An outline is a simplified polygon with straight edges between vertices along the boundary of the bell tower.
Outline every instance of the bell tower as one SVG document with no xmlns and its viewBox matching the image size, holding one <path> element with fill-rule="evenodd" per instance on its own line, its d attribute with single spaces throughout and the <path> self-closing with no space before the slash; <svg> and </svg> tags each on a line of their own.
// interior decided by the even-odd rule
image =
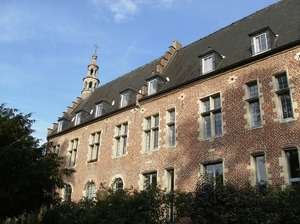
<svg viewBox="0 0 300 224">
<path fill-rule="evenodd" d="M 98 86 L 100 82 L 101 81 L 97 78 L 98 74 L 98 70 L 99 68 L 97 64 L 97 58 L 98 58 L 96 53 L 98 46 L 96 45 L 94 45 L 96 49 L 95 48 L 95 52 L 92 56 L 92 60 L 91 64 L 88 65 L 88 69 L 86 77 L 83 80 L 83 87 L 81 92 L 82 96 L 81 98 L 84 99 L 92 93 Z"/>
</svg>

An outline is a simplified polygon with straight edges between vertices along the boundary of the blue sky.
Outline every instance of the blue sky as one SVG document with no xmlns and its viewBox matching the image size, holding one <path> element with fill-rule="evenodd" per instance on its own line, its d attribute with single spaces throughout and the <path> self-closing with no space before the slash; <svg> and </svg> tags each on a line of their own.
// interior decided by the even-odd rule
<svg viewBox="0 0 300 224">
<path fill-rule="evenodd" d="M 36 122 L 33 127 L 36 131 L 33 136 L 46 140 L 47 132 L 67 108 L 76 98 L 81 96 L 82 80 L 87 74 L 87 66 L 91 61 L 91 57 L 94 52 L 93 44 L 97 44 L 101 48 L 97 50 L 99 70 L 98 77 L 102 85 L 147 63 L 163 55 L 175 39 L 185 46 L 255 12 L 279 1 L 280 0 L 0 0 L 0 103 L 5 103 L 7 107 L 19 109 L 23 113 L 33 113 L 32 117 Z"/>
</svg>

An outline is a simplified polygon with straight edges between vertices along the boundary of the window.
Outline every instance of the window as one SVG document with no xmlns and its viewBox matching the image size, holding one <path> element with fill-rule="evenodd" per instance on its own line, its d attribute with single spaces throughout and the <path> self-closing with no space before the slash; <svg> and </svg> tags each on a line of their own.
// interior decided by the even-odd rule
<svg viewBox="0 0 300 224">
<path fill-rule="evenodd" d="M 71 185 L 67 184 L 66 183 L 64 190 L 64 197 L 63 195 L 64 201 L 70 202 L 71 200 L 72 193 L 72 189 Z"/>
<path fill-rule="evenodd" d="M 157 80 L 155 79 L 148 82 L 148 95 L 150 95 L 156 93 L 158 89 Z"/>
<path fill-rule="evenodd" d="M 101 103 L 96 105 L 96 110 L 95 117 L 98 117 L 102 115 L 103 113 L 103 104 Z"/>
<path fill-rule="evenodd" d="M 168 119 L 167 117 L 168 121 L 167 123 L 168 129 L 168 146 L 170 147 L 175 146 L 176 139 L 175 122 L 175 110 L 173 109 L 168 111 Z"/>
<path fill-rule="evenodd" d="M 207 56 L 203 58 L 202 59 L 202 72 L 203 74 L 211 71 L 214 69 L 213 66 L 213 55 L 208 55 L 210 56 Z"/>
<path fill-rule="evenodd" d="M 276 76 L 277 91 L 276 92 L 277 96 L 278 96 L 281 113 L 281 116 L 283 120 L 293 118 L 293 113 L 292 102 L 290 94 L 290 90 L 288 81 L 286 73 Z"/>
<path fill-rule="evenodd" d="M 257 82 L 256 81 L 248 84 L 247 83 L 248 91 L 248 96 L 249 96 L 247 100 L 249 107 L 250 114 L 251 124 L 252 127 L 256 127 L 261 126 L 261 116 L 260 109 L 259 94 Z"/>
<path fill-rule="evenodd" d="M 155 73 L 155 74 L 147 78 L 146 80 L 148 84 L 148 95 L 151 95 L 157 93 L 166 82 L 167 80 L 163 77 L 157 73 Z"/>
<path fill-rule="evenodd" d="M 58 122 L 58 125 L 57 132 L 61 132 L 63 127 L 63 121 L 62 120 Z"/>
<path fill-rule="evenodd" d="M 198 56 L 200 59 L 200 74 L 205 74 L 214 71 L 219 65 L 221 61 L 225 56 L 223 56 L 213 49 L 211 49 L 207 52 L 205 52 L 205 53 Z"/>
<path fill-rule="evenodd" d="M 121 94 L 121 98 L 120 107 L 124 107 L 128 105 L 129 103 L 129 93 L 127 92 L 128 93 Z"/>
<path fill-rule="evenodd" d="M 82 112 L 80 112 L 76 114 L 75 119 L 75 123 L 73 124 L 77 125 L 81 123 L 82 121 Z"/>
<path fill-rule="evenodd" d="M 121 156 L 126 155 L 127 149 L 127 141 L 128 127 L 128 123 L 124 123 L 116 127 L 115 144 L 116 145 L 115 156 Z"/>
<path fill-rule="evenodd" d="M 54 153 L 58 154 L 60 150 L 60 145 L 53 146 L 53 150 L 52 148 L 53 153 Z"/>
<path fill-rule="evenodd" d="M 156 187 L 157 183 L 157 174 L 155 171 L 154 173 L 144 174 L 144 180 L 145 186 L 144 184 L 144 189 L 146 189 L 150 187 Z"/>
<path fill-rule="evenodd" d="M 252 53 L 254 55 L 256 55 L 262 53 L 271 49 L 272 44 L 273 44 L 275 39 L 275 35 L 272 30 L 268 27 L 265 27 L 248 35 L 251 37 Z"/>
<path fill-rule="evenodd" d="M 255 54 L 256 54 L 260 53 L 269 49 L 269 46 L 268 45 L 266 33 L 263 33 L 258 35 L 254 37 L 253 38 L 254 50 Z"/>
<path fill-rule="evenodd" d="M 159 148 L 158 147 L 159 127 L 159 115 L 157 114 L 158 115 L 151 116 L 145 119 L 144 122 L 144 137 L 145 141 L 144 145 L 145 151 L 148 151 Z"/>
<path fill-rule="evenodd" d="M 99 149 L 100 147 L 100 142 L 101 132 L 99 132 L 91 134 L 90 139 L 89 149 L 88 156 L 88 162 L 93 162 L 98 160 Z"/>
<path fill-rule="evenodd" d="M 267 184 L 267 176 L 266 172 L 265 157 L 264 155 L 254 156 L 255 164 L 255 170 L 256 180 L 256 184 L 263 185 Z"/>
<path fill-rule="evenodd" d="M 209 180 L 216 184 L 223 184 L 223 166 L 222 162 L 218 162 L 220 163 L 217 163 L 205 165 L 205 172 L 208 176 Z"/>
<path fill-rule="evenodd" d="M 221 101 L 220 94 L 217 94 L 203 99 L 201 99 L 202 109 L 202 114 L 201 112 L 203 127 L 203 134 L 204 138 L 210 138 L 216 136 L 218 136 L 222 134 L 222 120 L 221 105 Z"/>
<path fill-rule="evenodd" d="M 77 151 L 78 143 L 78 139 L 75 139 L 71 141 L 70 146 L 68 153 L 67 167 L 74 167 L 76 163 L 75 164 Z"/>
<path fill-rule="evenodd" d="M 174 191 L 174 169 L 171 169 L 167 170 L 167 177 L 168 181 L 167 185 L 168 184 L 167 188 L 168 192 Z"/>
<path fill-rule="evenodd" d="M 87 184 L 85 192 L 85 197 L 89 199 L 91 199 L 95 198 L 96 191 L 96 187 L 94 183 L 92 182 L 91 182 Z"/>
<path fill-rule="evenodd" d="M 295 185 L 300 184 L 300 176 L 299 161 L 299 157 L 298 150 L 296 149 L 293 149 L 286 151 L 287 165 L 289 177 L 290 184 Z"/>
<path fill-rule="evenodd" d="M 117 191 L 123 190 L 123 180 L 120 178 L 116 178 L 113 184 L 112 183 L 112 188 L 114 192 Z"/>
</svg>

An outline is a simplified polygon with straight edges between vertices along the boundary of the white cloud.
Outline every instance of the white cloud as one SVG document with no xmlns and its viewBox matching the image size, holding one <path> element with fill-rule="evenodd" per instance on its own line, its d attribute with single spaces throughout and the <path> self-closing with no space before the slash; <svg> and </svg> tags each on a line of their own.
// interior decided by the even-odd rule
<svg viewBox="0 0 300 224">
<path fill-rule="evenodd" d="M 130 0 L 120 0 L 120 1 L 111 5 L 110 6 L 111 11 L 115 14 L 114 17 L 116 22 L 121 22 L 125 20 L 129 17 L 133 15 L 137 14 L 138 9 L 137 4 Z"/>
</svg>

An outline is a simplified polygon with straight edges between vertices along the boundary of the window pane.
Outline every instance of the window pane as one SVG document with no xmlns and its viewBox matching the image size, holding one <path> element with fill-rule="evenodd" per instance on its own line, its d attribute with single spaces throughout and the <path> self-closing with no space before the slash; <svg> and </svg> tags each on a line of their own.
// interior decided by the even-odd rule
<svg viewBox="0 0 300 224">
<path fill-rule="evenodd" d="M 91 199 L 95 197 L 95 184 L 93 183 L 89 183 L 91 184 L 88 184 L 86 191 L 86 197 L 89 199 Z"/>
<path fill-rule="evenodd" d="M 159 133 L 158 129 L 156 129 L 152 132 L 154 132 L 154 142 L 153 147 L 156 148 L 158 147 L 158 133 Z"/>
<path fill-rule="evenodd" d="M 116 139 L 117 146 L 116 149 L 116 156 L 119 156 L 120 150 L 120 138 Z"/>
<path fill-rule="evenodd" d="M 158 115 L 154 117 L 154 125 L 156 128 L 159 124 L 159 116 Z"/>
<path fill-rule="evenodd" d="M 266 183 L 267 179 L 266 172 L 265 160 L 264 155 L 259 156 L 255 157 L 255 161 L 256 175 L 256 183 L 262 183 L 260 184 Z"/>
<path fill-rule="evenodd" d="M 279 94 L 280 104 L 281 102 L 282 115 L 284 119 L 288 118 L 292 118 L 293 117 L 293 113 L 291 101 L 290 94 L 288 93 L 280 95 Z"/>
<path fill-rule="evenodd" d="M 72 189 L 72 188 L 68 183 L 65 187 L 64 196 L 64 200 L 70 202 L 71 201 Z"/>
<path fill-rule="evenodd" d="M 210 56 L 203 58 L 202 63 L 203 69 L 203 73 L 205 73 L 213 70 L 213 57 L 211 54 Z"/>
<path fill-rule="evenodd" d="M 206 112 L 210 110 L 210 101 L 208 100 L 204 101 L 203 102 L 203 112 Z"/>
<path fill-rule="evenodd" d="M 299 160 L 298 151 L 296 148 L 295 150 L 291 150 L 286 152 L 287 157 L 289 165 L 290 174 L 290 178 L 295 178 L 300 177 L 299 166 Z"/>
<path fill-rule="evenodd" d="M 175 122 L 175 111 L 170 111 L 169 114 L 169 122 Z"/>
<path fill-rule="evenodd" d="M 221 112 L 217 113 L 214 114 L 215 118 L 215 135 L 221 135 L 222 133 L 222 123 Z"/>
<path fill-rule="evenodd" d="M 175 125 L 170 125 L 169 128 L 169 144 L 170 146 L 174 146 L 175 144 Z"/>
<path fill-rule="evenodd" d="M 221 103 L 219 95 L 218 97 L 215 97 L 213 98 L 214 102 L 214 109 L 220 108 L 221 107 Z"/>
<path fill-rule="evenodd" d="M 146 123 L 146 127 L 147 129 L 151 128 L 151 118 L 147 118 Z"/>
<path fill-rule="evenodd" d="M 248 105 L 250 105 L 250 111 L 251 115 L 252 127 L 260 126 L 261 124 L 261 119 L 259 103 L 258 101 L 254 101 L 256 102 L 252 102 Z"/>
<path fill-rule="evenodd" d="M 146 151 L 149 151 L 150 149 L 150 131 L 146 132 Z"/>
<path fill-rule="evenodd" d="M 127 137 L 125 137 L 127 136 L 123 137 L 123 152 L 122 152 L 124 156 L 126 153 L 127 141 Z"/>
<path fill-rule="evenodd" d="M 203 117 L 204 119 L 204 137 L 206 138 L 211 137 L 211 122 L 210 115 L 205 116 Z"/>
<path fill-rule="evenodd" d="M 276 77 L 277 81 L 278 88 L 279 90 L 283 89 L 288 88 L 288 83 L 286 74 L 279 76 Z"/>
<path fill-rule="evenodd" d="M 126 134 L 128 130 L 128 124 L 124 124 L 123 127 L 124 125 L 124 134 Z"/>
<path fill-rule="evenodd" d="M 253 84 L 252 84 L 248 86 L 249 88 L 249 97 L 251 98 L 258 97 L 258 87 L 256 83 L 255 83 Z"/>
</svg>

